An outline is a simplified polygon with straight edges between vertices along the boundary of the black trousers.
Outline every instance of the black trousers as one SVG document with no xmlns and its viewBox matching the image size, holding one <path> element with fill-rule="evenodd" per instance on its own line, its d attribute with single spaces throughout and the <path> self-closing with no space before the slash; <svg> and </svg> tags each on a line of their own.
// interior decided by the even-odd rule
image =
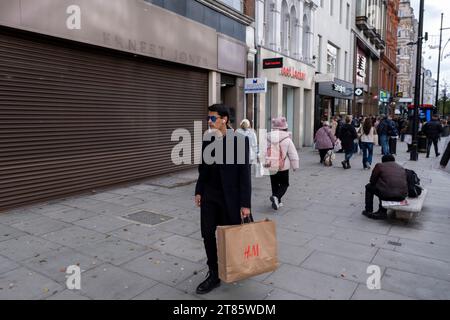
<svg viewBox="0 0 450 320">
<path fill-rule="evenodd" d="M 272 191 L 272 195 L 277 197 L 280 202 L 282 198 L 286 193 L 289 186 L 289 170 L 285 170 L 287 171 L 281 171 L 274 175 L 270 175 Z"/>
<path fill-rule="evenodd" d="M 379 212 L 386 211 L 384 212 L 388 211 L 382 207 L 382 201 L 381 196 L 377 188 L 371 184 L 367 184 L 369 185 L 366 185 L 365 200 L 365 208 L 366 212 L 371 213 L 373 213 L 373 204 L 374 196 L 376 195 L 379 199 Z"/>
<path fill-rule="evenodd" d="M 398 154 L 397 153 L 397 139 L 391 138 L 389 140 L 390 153 L 394 155 Z"/>
<path fill-rule="evenodd" d="M 439 138 L 437 137 L 435 138 L 428 138 L 427 153 L 427 157 L 431 156 L 430 155 L 431 149 L 431 145 L 434 144 L 434 146 L 436 157 L 437 157 L 439 152 L 438 149 Z"/>
<path fill-rule="evenodd" d="M 325 157 L 328 152 L 329 151 L 334 149 L 320 149 L 319 151 L 321 163 L 323 163 L 325 159 Z"/>
<path fill-rule="evenodd" d="M 447 146 L 443 155 L 441 159 L 440 165 L 445 167 L 447 166 L 450 159 L 450 140 L 448 144 L 447 142 Z"/>
<path fill-rule="evenodd" d="M 226 206 L 222 190 L 213 189 L 208 187 L 202 197 L 201 210 L 201 232 L 207 257 L 207 264 L 210 270 L 218 272 L 218 256 L 217 251 L 216 230 L 218 226 L 231 225 L 226 210 Z"/>
</svg>

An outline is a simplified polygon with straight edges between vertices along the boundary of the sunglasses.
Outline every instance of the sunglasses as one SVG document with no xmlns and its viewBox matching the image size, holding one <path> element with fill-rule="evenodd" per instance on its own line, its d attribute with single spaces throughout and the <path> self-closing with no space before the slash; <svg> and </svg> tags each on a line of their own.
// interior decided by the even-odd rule
<svg viewBox="0 0 450 320">
<path fill-rule="evenodd" d="M 207 119 L 208 123 L 210 120 L 213 124 L 214 123 L 221 117 L 212 116 L 208 116 Z"/>
</svg>

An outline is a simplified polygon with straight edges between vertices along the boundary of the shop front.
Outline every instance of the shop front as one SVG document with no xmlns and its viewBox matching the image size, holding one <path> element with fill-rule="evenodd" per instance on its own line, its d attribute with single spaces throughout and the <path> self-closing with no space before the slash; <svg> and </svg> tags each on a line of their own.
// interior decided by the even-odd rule
<svg viewBox="0 0 450 320">
<path fill-rule="evenodd" d="M 315 132 L 321 127 L 323 121 L 330 121 L 335 116 L 351 114 L 351 102 L 354 98 L 355 87 L 354 84 L 336 78 L 332 81 L 320 81 L 323 80 L 316 77 L 316 99 L 315 104 L 316 110 L 315 115 Z"/>
<path fill-rule="evenodd" d="M 205 120 L 208 105 L 221 99 L 221 74 L 227 83 L 233 82 L 226 95 L 238 108 L 243 109 L 243 96 L 240 85 L 246 73 L 246 45 L 221 35 L 213 29 L 143 1 L 101 0 L 86 1 L 48 0 L 38 6 L 32 1 L 7 1 L 0 3 L 0 117 L 3 121 L 0 131 L 4 142 L 0 188 L 0 210 L 28 203 L 167 173 L 192 167 L 194 161 L 178 166 L 171 161 L 171 150 L 180 141 L 172 141 L 171 136 L 174 129 L 183 128 L 194 134 L 194 121 Z M 217 52 L 219 46 L 233 53 L 232 57 L 225 57 Z M 192 145 L 194 154 L 199 147 Z M 170 29 L 171 38 L 165 35 Z"/>
<path fill-rule="evenodd" d="M 267 92 L 260 95 L 258 110 L 258 120 L 260 129 L 264 129 L 271 130 L 271 122 L 272 118 L 282 116 L 286 117 L 291 132 L 292 132 L 294 144 L 298 147 L 308 146 L 312 144 L 313 115 L 314 111 L 313 105 L 314 91 L 313 81 L 314 75 L 314 68 L 302 62 L 284 56 L 264 48 L 260 48 L 260 55 L 262 63 L 259 67 L 259 75 L 263 78 L 267 78 Z M 263 60 L 281 58 L 283 67 L 263 69 Z"/>
</svg>

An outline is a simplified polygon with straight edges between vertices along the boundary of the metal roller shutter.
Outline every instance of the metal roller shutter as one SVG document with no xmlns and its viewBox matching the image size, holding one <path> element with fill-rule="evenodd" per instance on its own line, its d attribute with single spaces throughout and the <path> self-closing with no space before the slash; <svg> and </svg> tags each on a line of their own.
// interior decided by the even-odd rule
<svg viewBox="0 0 450 320">
<path fill-rule="evenodd" d="M 178 142 L 171 142 L 172 131 L 178 128 L 187 128 L 193 135 L 194 121 L 204 120 L 207 108 L 208 90 L 208 72 L 196 69 L 113 52 L 99 48 L 81 47 L 64 42 L 20 35 L 12 35 L 0 29 L 0 210 L 11 207 L 109 185 L 171 172 L 187 168 L 189 166 L 174 166 L 171 160 L 171 150 Z"/>
</svg>

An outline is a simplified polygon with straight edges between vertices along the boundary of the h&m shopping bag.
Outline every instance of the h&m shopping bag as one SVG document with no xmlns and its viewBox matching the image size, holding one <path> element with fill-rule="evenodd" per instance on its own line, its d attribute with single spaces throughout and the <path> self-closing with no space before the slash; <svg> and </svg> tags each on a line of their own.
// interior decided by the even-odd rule
<svg viewBox="0 0 450 320">
<path fill-rule="evenodd" d="M 218 226 L 217 231 L 218 259 L 219 269 L 219 278 L 226 283 L 231 283 L 276 270 L 278 267 L 278 252 L 276 232 L 276 224 L 272 221 L 266 220 L 262 221 L 234 226 Z"/>
</svg>

